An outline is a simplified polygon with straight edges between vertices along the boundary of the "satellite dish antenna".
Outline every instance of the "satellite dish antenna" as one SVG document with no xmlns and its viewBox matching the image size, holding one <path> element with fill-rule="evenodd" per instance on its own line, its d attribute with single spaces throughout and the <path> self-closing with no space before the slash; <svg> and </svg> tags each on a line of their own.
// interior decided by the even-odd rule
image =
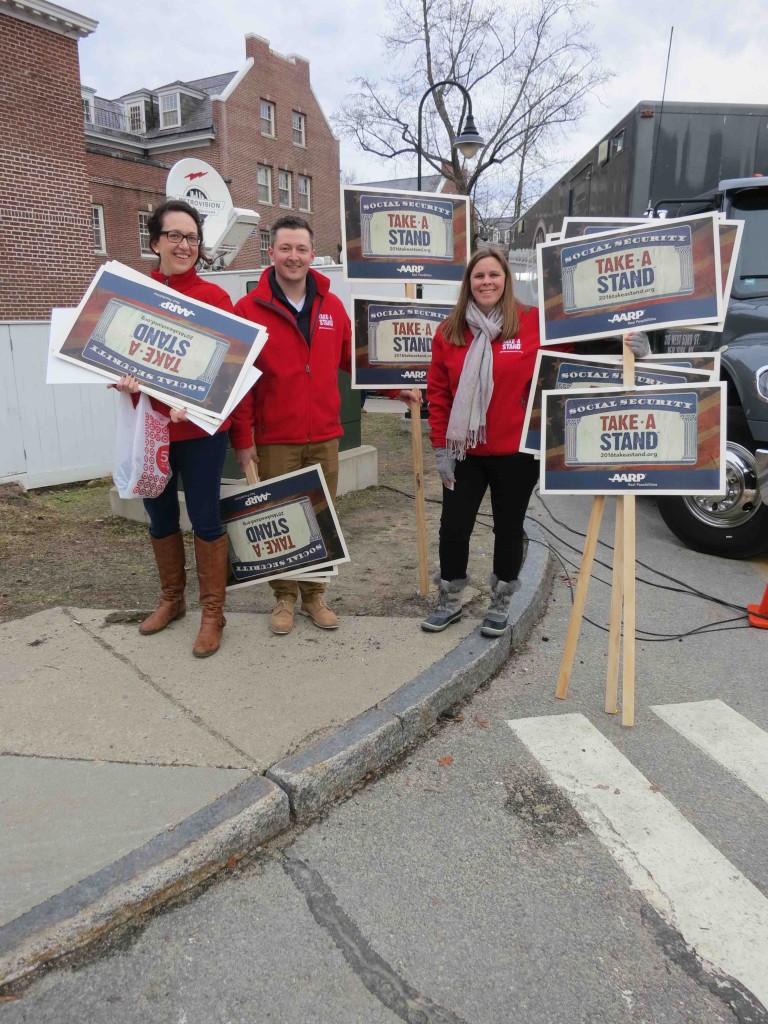
<svg viewBox="0 0 768 1024">
<path fill-rule="evenodd" d="M 234 208 L 228 187 L 219 173 L 209 164 L 193 158 L 186 158 L 177 162 L 169 172 L 166 187 L 166 197 L 183 200 L 196 209 L 203 219 L 203 241 L 207 256 L 214 261 L 219 259 L 225 267 L 231 263 L 244 243 L 257 229 L 260 217 L 256 211 Z"/>
</svg>

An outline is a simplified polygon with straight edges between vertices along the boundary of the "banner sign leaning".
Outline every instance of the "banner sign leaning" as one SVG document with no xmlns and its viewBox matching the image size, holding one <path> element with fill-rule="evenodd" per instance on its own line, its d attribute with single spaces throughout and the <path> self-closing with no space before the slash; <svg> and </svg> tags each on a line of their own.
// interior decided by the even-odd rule
<svg viewBox="0 0 768 1024">
<path fill-rule="evenodd" d="M 356 389 L 370 388 L 381 389 L 425 388 L 427 372 L 431 360 L 432 336 L 453 309 L 452 304 L 410 300 L 368 298 L 355 296 L 353 300 L 353 352 L 352 387 Z"/>
<path fill-rule="evenodd" d="M 700 385 L 580 391 L 544 391 L 542 397 L 541 492 L 549 493 L 630 494 L 636 493 L 673 494 L 718 494 L 725 488 L 725 383 Z"/>
<path fill-rule="evenodd" d="M 702 214 L 671 221 L 657 222 L 651 227 L 635 227 L 537 246 L 540 297 L 540 324 L 543 343 L 606 337 L 621 331 L 718 322 L 722 320 L 723 300 L 720 272 L 720 245 L 715 214 Z"/>
<path fill-rule="evenodd" d="M 229 565 L 228 588 L 247 586 L 310 569 L 323 570 L 349 560 L 348 552 L 320 465 L 315 465 L 268 480 L 221 499 L 219 506 L 228 537 Z"/>
<path fill-rule="evenodd" d="M 363 186 L 341 186 L 342 258 L 345 279 L 427 281 L 451 283 L 461 281 L 468 257 L 469 197 L 397 190 L 374 189 Z"/>
</svg>

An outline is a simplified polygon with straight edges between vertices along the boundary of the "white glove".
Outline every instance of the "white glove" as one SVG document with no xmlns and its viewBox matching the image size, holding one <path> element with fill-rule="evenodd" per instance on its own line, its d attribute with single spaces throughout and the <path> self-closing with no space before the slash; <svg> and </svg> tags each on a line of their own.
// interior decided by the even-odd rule
<svg viewBox="0 0 768 1024">
<path fill-rule="evenodd" d="M 636 359 L 646 358 L 651 352 L 649 340 L 647 334 L 641 331 L 631 331 L 624 334 L 624 344 L 628 346 Z"/>
<path fill-rule="evenodd" d="M 440 476 L 443 485 L 449 489 L 453 489 L 455 481 L 454 471 L 455 469 L 455 457 L 451 455 L 446 447 L 434 448 L 437 470 Z"/>
</svg>

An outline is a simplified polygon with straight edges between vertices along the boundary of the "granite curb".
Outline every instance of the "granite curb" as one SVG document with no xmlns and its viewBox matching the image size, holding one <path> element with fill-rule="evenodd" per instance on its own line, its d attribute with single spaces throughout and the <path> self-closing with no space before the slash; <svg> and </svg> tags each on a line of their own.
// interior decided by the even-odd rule
<svg viewBox="0 0 768 1024">
<path fill-rule="evenodd" d="M 306 748 L 273 764 L 264 775 L 254 776 L 146 844 L 0 928 L 0 995 L 38 970 L 98 940 L 111 929 L 138 918 L 200 884 L 299 821 L 307 820 L 389 765 L 433 729 L 440 715 L 489 680 L 503 666 L 512 648 L 522 644 L 545 607 L 554 567 L 547 543 L 535 524 L 528 522 L 529 551 L 520 576 L 522 585 L 510 604 L 510 627 L 498 639 L 483 638 L 478 628 L 441 659 L 378 704 Z"/>
</svg>

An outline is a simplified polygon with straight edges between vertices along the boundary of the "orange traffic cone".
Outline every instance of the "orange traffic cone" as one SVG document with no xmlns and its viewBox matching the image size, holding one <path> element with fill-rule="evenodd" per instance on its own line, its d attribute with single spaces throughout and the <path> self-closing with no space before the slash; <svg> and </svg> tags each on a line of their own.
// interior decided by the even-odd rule
<svg viewBox="0 0 768 1024">
<path fill-rule="evenodd" d="M 750 624 L 755 627 L 764 629 L 768 629 L 768 588 L 767 586 L 760 604 L 751 604 L 747 606 L 748 616 Z"/>
</svg>

